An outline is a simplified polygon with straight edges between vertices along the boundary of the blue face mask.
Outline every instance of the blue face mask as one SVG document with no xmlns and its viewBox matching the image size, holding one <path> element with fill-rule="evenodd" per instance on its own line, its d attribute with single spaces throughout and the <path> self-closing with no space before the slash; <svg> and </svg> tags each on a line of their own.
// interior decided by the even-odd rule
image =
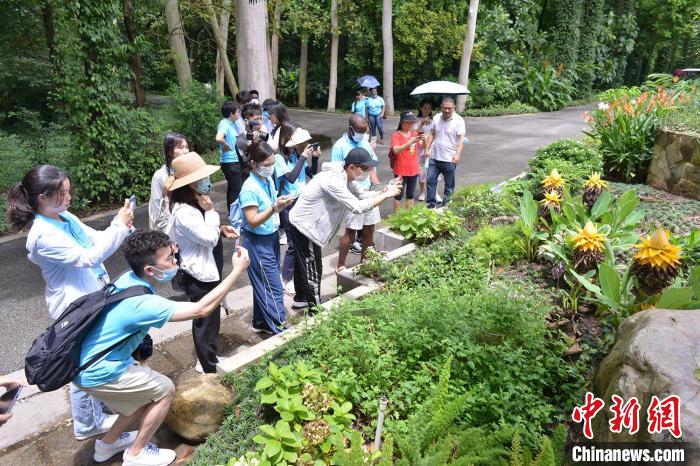
<svg viewBox="0 0 700 466">
<path fill-rule="evenodd" d="M 171 281 L 176 276 L 178 269 L 177 267 L 172 269 L 162 270 L 152 266 L 154 270 L 162 274 L 163 276 L 159 277 L 153 276 L 159 283 L 167 283 Z"/>
<path fill-rule="evenodd" d="M 204 195 L 208 195 L 211 190 L 211 183 L 209 177 L 208 177 L 198 181 L 195 189 L 199 193 Z"/>
</svg>

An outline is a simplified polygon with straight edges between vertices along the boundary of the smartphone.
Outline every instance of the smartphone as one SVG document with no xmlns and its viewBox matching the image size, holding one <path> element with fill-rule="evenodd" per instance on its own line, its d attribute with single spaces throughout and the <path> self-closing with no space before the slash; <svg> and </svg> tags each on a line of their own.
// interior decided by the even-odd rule
<svg viewBox="0 0 700 466">
<path fill-rule="evenodd" d="M 312 143 L 308 145 L 313 149 L 317 149 L 320 145 L 320 143 L 316 142 Z"/>
<path fill-rule="evenodd" d="M 131 195 L 133 196 L 130 196 L 129 201 L 131 206 L 132 212 L 137 206 L 137 200 L 135 195 Z"/>
<path fill-rule="evenodd" d="M 12 411 L 12 409 L 21 392 L 23 387 L 20 384 L 13 389 L 6 391 L 0 398 L 0 414 L 6 414 Z"/>
</svg>

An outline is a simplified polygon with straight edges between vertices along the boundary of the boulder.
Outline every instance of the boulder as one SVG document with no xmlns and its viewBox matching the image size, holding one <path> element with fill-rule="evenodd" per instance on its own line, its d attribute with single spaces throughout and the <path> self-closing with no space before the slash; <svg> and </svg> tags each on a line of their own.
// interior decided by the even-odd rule
<svg viewBox="0 0 700 466">
<path fill-rule="evenodd" d="M 700 311 L 651 309 L 637 313 L 623 321 L 619 327 L 614 346 L 601 363 L 594 378 L 594 390 L 596 395 L 605 401 L 605 408 L 593 419 L 594 437 L 595 442 L 658 442 L 675 440 L 667 430 L 650 435 L 647 430 L 647 410 L 652 396 L 656 395 L 661 400 L 670 395 L 680 396 L 680 423 L 682 431 L 681 441 L 700 445 L 700 381 L 696 378 L 695 371 L 700 365 Z M 624 429 L 619 435 L 609 431 L 608 422 L 612 417 L 611 400 L 613 394 L 621 396 L 625 402 L 635 396 L 641 405 L 639 420 L 640 428 L 636 435 L 629 435 L 629 431 Z"/>
<path fill-rule="evenodd" d="M 206 374 L 190 378 L 178 383 L 175 396 L 166 420 L 167 425 L 175 432 L 186 439 L 194 441 L 203 441 L 207 435 L 218 430 L 225 417 L 225 407 L 234 403 L 234 396 L 231 390 L 223 386 L 216 374 Z"/>
</svg>

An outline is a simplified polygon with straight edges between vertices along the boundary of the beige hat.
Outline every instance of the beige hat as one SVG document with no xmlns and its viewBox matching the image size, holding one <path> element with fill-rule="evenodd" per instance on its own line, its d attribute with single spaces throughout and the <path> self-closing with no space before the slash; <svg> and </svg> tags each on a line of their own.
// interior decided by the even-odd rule
<svg viewBox="0 0 700 466">
<path fill-rule="evenodd" d="M 213 165 L 207 165 L 200 155 L 195 152 L 188 152 L 173 159 L 172 164 L 173 174 L 169 179 L 166 186 L 169 191 L 173 191 L 181 187 L 205 178 L 217 171 L 221 167 Z"/>
<path fill-rule="evenodd" d="M 294 132 L 289 140 L 285 145 L 285 147 L 293 147 L 304 142 L 309 141 L 311 137 L 310 133 L 306 130 L 302 128 L 296 128 Z"/>
</svg>

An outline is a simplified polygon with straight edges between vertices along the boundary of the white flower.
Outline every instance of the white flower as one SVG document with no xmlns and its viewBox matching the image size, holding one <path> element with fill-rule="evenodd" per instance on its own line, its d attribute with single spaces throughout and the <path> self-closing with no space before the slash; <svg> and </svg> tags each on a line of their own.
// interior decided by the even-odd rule
<svg viewBox="0 0 700 466">
<path fill-rule="evenodd" d="M 210 94 L 212 89 L 212 84 L 209 82 L 208 82 L 204 84 L 204 87 L 207 94 Z"/>
<path fill-rule="evenodd" d="M 605 111 L 609 108 L 609 104 L 605 102 L 599 102 L 598 105 L 598 109 L 602 111 Z"/>
<path fill-rule="evenodd" d="M 115 18 L 114 17 L 112 22 L 115 27 L 117 24 L 117 19 Z"/>
</svg>

